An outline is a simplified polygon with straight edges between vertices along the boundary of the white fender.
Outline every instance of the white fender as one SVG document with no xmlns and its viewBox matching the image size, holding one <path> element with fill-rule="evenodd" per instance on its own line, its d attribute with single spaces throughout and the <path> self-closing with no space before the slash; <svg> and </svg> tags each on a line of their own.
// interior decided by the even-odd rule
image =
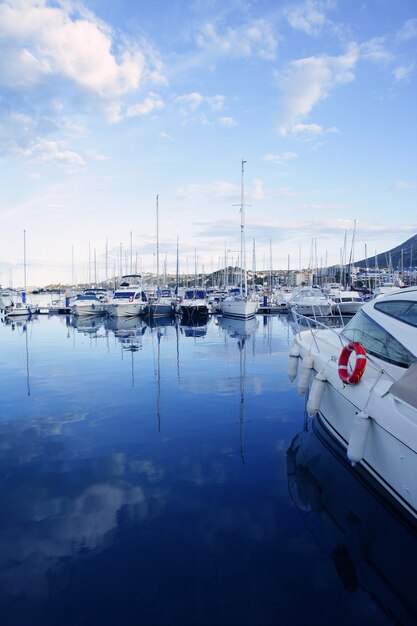
<svg viewBox="0 0 417 626">
<path fill-rule="evenodd" d="M 288 374 L 289 382 L 293 382 L 297 375 L 298 371 L 298 365 L 300 353 L 300 349 L 297 344 L 293 343 L 289 351 Z"/>
<path fill-rule="evenodd" d="M 347 455 L 353 466 L 358 462 L 360 462 L 363 458 L 368 435 L 370 424 L 369 416 L 366 412 L 362 411 L 357 414 L 353 421 L 352 428 L 347 451 Z"/>
<path fill-rule="evenodd" d="M 301 395 L 305 393 L 309 385 L 312 370 L 314 363 L 313 357 L 309 354 L 304 357 L 302 361 L 301 369 L 298 381 L 298 391 Z"/>
<path fill-rule="evenodd" d="M 327 380 L 323 373 L 320 372 L 316 375 L 310 390 L 307 405 L 307 413 L 309 417 L 313 417 L 319 410 L 325 386 Z"/>
</svg>

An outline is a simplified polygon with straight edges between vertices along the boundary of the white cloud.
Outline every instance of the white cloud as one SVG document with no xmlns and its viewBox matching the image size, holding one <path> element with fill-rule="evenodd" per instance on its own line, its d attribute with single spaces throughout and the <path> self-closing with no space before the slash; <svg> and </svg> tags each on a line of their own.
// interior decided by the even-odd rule
<svg viewBox="0 0 417 626">
<path fill-rule="evenodd" d="M 203 126 L 213 125 L 216 121 L 211 118 L 211 113 L 216 113 L 222 110 L 224 106 L 225 99 L 223 95 L 205 96 L 197 92 L 191 92 L 174 98 L 174 104 L 178 106 L 179 113 L 183 116 L 185 123 L 197 123 Z M 216 120 L 222 126 L 231 126 L 236 125 L 232 117 L 222 116 Z"/>
<path fill-rule="evenodd" d="M 385 39 L 381 37 L 379 38 L 376 37 L 360 45 L 360 54 L 361 58 L 370 61 L 378 63 L 388 63 L 393 60 L 393 56 L 385 47 Z"/>
<path fill-rule="evenodd" d="M 136 45 L 117 46 L 114 32 L 91 13 L 70 3 L 63 3 L 56 6 L 48 6 L 45 0 L 22 0 L 9 5 L 4 3 L 0 5 L 0 82 L 16 89 L 32 88 L 50 78 L 57 77 L 69 82 L 98 99 L 104 101 L 104 108 L 110 120 L 117 121 L 121 115 L 118 102 L 122 96 L 139 88 L 145 79 L 162 82 L 161 64 L 149 57 L 149 51 Z"/>
<path fill-rule="evenodd" d="M 282 165 L 283 163 L 296 158 L 298 157 L 298 154 L 293 152 L 285 152 L 280 155 L 271 154 L 267 154 L 263 157 L 265 161 L 271 161 L 279 164 Z"/>
<path fill-rule="evenodd" d="M 181 112 L 185 115 L 190 112 L 195 112 L 202 104 L 205 100 L 204 96 L 196 92 L 191 93 L 182 95 L 175 98 L 175 103 L 177 103 L 180 107 Z"/>
<path fill-rule="evenodd" d="M 396 67 L 393 71 L 393 75 L 396 81 L 401 82 L 408 82 L 414 69 L 414 65 L 413 63 L 407 66 L 400 66 Z"/>
<path fill-rule="evenodd" d="M 271 23 L 264 19 L 257 19 L 235 28 L 227 27 L 224 32 L 220 33 L 214 23 L 206 23 L 201 29 L 197 37 L 197 43 L 200 48 L 206 49 L 216 56 L 243 57 L 248 57 L 255 56 L 267 60 L 275 60 L 277 53 L 277 41 L 273 33 L 273 27 Z"/>
<path fill-rule="evenodd" d="M 301 5 L 289 10 L 287 14 L 287 18 L 290 25 L 293 29 L 301 31 L 309 35 L 317 35 L 321 33 L 327 22 L 327 18 L 324 9 L 329 6 L 329 2 L 318 2 L 313 0 L 309 0 Z"/>
<path fill-rule="evenodd" d="M 147 115 L 156 110 L 160 110 L 165 106 L 163 100 L 156 95 L 157 94 L 150 93 L 146 99 L 142 102 L 135 105 L 130 106 L 127 110 L 126 114 L 128 117 L 137 116 L 142 116 Z"/>
<path fill-rule="evenodd" d="M 321 100 L 325 99 L 336 86 L 350 82 L 355 78 L 353 72 L 358 60 L 358 49 L 356 45 L 352 44 L 346 54 L 336 57 L 323 56 L 306 58 L 295 61 L 290 64 L 280 81 L 283 94 L 279 127 L 279 134 L 285 135 L 297 129 L 296 125 L 300 125 L 304 121 L 312 110 Z M 309 130 L 318 131 L 321 127 L 309 125 Z"/>
<path fill-rule="evenodd" d="M 56 163 L 68 166 L 83 166 L 85 163 L 81 156 L 73 151 L 62 149 L 58 143 L 59 142 L 49 141 L 45 139 L 41 139 L 26 150 L 22 151 L 22 156 L 31 160 L 42 161 L 55 161 Z"/>
<path fill-rule="evenodd" d="M 408 41 L 417 38 L 417 18 L 412 18 L 405 22 L 402 28 L 397 34 L 398 39 L 402 41 Z"/>
</svg>

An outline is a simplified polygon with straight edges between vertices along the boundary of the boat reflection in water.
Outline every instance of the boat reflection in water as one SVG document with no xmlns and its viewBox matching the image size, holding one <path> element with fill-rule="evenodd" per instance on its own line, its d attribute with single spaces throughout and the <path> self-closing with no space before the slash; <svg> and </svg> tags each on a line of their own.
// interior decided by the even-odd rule
<svg viewBox="0 0 417 626">
<path fill-rule="evenodd" d="M 147 326 L 143 319 L 137 316 L 138 317 L 121 317 L 109 318 L 105 320 L 105 328 L 113 332 L 122 345 L 122 349 L 133 352 L 140 350 L 142 346 L 142 338 L 146 330 Z"/>
<path fill-rule="evenodd" d="M 237 339 L 237 346 L 239 350 L 239 391 L 240 395 L 239 410 L 240 436 L 240 455 L 243 464 L 245 464 L 244 425 L 245 427 L 245 395 L 246 373 L 246 355 L 247 341 L 257 328 L 258 322 L 255 318 L 242 319 L 225 317 L 219 317 L 218 322 L 219 326 L 225 330 L 228 336 L 233 339 Z"/>
<path fill-rule="evenodd" d="M 255 317 L 246 319 L 242 319 L 225 317 L 219 317 L 218 320 L 220 327 L 227 331 L 228 335 L 233 338 L 237 338 L 243 345 L 245 342 L 257 328 L 258 322 Z"/>
<path fill-rule="evenodd" d="M 354 592 L 360 588 L 366 591 L 395 624 L 417 624 L 417 596 L 415 588 L 417 555 L 417 528 L 414 521 L 409 518 L 379 490 L 376 482 L 371 484 L 368 478 L 353 470 L 347 462 L 345 452 L 328 433 L 316 417 L 303 431 L 295 436 L 287 452 L 287 473 L 290 493 L 308 528 L 320 545 L 331 557 L 342 583 L 347 591 Z"/>
<path fill-rule="evenodd" d="M 70 322 L 71 326 L 75 328 L 78 332 L 87 335 L 93 336 L 97 336 L 98 331 L 103 328 L 103 320 L 99 316 L 91 315 L 85 315 L 81 316 L 72 316 Z"/>
<path fill-rule="evenodd" d="M 189 319 L 182 319 L 179 327 L 181 333 L 186 337 L 204 337 L 207 333 L 207 326 L 209 319 L 208 315 L 204 317 L 195 320 Z"/>
</svg>

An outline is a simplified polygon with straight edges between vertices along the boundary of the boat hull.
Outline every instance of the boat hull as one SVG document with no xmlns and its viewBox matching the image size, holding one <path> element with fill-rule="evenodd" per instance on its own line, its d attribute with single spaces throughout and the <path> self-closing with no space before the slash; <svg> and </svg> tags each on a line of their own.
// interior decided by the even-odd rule
<svg viewBox="0 0 417 626">
<path fill-rule="evenodd" d="M 104 305 L 99 305 L 91 304 L 93 305 L 84 306 L 72 305 L 71 310 L 72 314 L 76 316 L 89 316 L 102 315 L 105 313 L 105 309 Z"/>
<path fill-rule="evenodd" d="M 254 300 L 248 300 L 236 298 L 227 298 L 222 301 L 220 306 L 222 315 L 239 319 L 247 319 L 255 316 L 258 309 L 258 302 Z"/>
<path fill-rule="evenodd" d="M 323 425 L 347 451 L 355 442 L 357 418 L 362 414 L 369 421 L 367 434 L 363 444 L 363 452 L 356 464 L 364 469 L 406 509 L 417 520 L 417 449 L 413 442 L 417 441 L 417 410 L 395 397 L 389 390 L 393 379 L 383 373 L 369 361 L 362 379 L 357 385 L 346 385 L 340 380 L 338 372 L 338 361 L 341 349 L 339 344 L 327 335 L 315 335 L 313 340 L 311 331 L 304 331 L 297 334 L 294 341 L 300 353 L 301 362 L 298 369 L 301 369 L 303 358 L 311 355 L 314 363 L 311 373 L 308 394 L 312 393 L 315 376 L 319 373 L 325 377 L 324 387 L 317 411 Z"/>
<path fill-rule="evenodd" d="M 174 308 L 174 304 L 171 302 L 167 303 L 155 302 L 149 304 L 146 309 L 146 314 L 150 317 L 156 318 L 159 317 L 169 317 L 173 316 L 175 311 Z"/>
<path fill-rule="evenodd" d="M 106 310 L 107 314 L 111 317 L 132 317 L 141 315 L 144 311 L 144 305 L 139 302 L 127 302 L 125 303 L 119 302 L 115 303 L 106 303 Z"/>
</svg>

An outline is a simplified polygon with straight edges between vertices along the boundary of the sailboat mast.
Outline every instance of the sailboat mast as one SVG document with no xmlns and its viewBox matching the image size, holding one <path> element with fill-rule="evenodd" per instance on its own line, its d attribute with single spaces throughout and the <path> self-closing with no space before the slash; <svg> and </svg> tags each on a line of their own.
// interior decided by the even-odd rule
<svg viewBox="0 0 417 626">
<path fill-rule="evenodd" d="M 26 297 L 27 286 L 26 271 L 26 232 L 24 229 L 23 233 L 24 237 L 24 287 L 25 299 Z"/>
<path fill-rule="evenodd" d="M 247 162 L 243 160 L 241 162 L 241 210 L 240 208 L 241 216 L 241 263 L 243 271 L 244 287 L 244 295 L 247 296 L 247 285 L 246 262 L 246 254 L 245 235 L 244 231 L 245 227 L 245 215 L 244 192 L 244 185 L 243 181 L 244 175 L 244 164 Z M 240 291 L 242 294 L 242 279 L 240 282 Z"/>
<path fill-rule="evenodd" d="M 156 252 L 157 272 L 157 286 L 159 286 L 159 195 L 157 195 L 156 198 Z"/>
</svg>

